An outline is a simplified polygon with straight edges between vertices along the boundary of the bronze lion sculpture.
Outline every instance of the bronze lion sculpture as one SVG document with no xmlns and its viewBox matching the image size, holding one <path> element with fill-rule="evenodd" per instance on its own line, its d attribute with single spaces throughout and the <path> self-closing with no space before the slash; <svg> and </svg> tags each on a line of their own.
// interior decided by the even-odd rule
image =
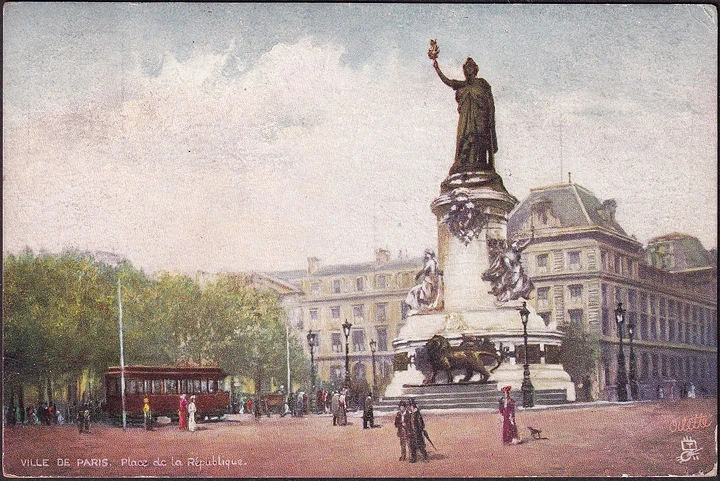
<svg viewBox="0 0 720 481">
<path fill-rule="evenodd" d="M 447 375 L 447 383 L 453 383 L 452 371 L 461 369 L 465 370 L 465 376 L 461 382 L 468 382 L 476 371 L 481 374 L 481 383 L 486 383 L 492 372 L 499 367 L 502 361 L 502 355 L 497 353 L 492 342 L 484 341 L 479 343 L 475 338 L 465 337 L 459 346 L 453 347 L 446 338 L 440 335 L 435 335 L 425 345 L 427 359 L 432 367 L 432 375 L 426 384 L 434 384 L 438 371 L 445 371 Z M 486 367 L 485 362 L 496 364 L 489 371 Z"/>
</svg>

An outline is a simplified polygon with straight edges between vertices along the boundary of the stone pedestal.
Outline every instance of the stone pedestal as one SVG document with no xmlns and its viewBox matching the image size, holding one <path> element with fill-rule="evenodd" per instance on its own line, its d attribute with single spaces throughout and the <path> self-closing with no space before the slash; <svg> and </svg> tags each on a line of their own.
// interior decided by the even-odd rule
<svg viewBox="0 0 720 481">
<path fill-rule="evenodd" d="M 444 310 L 409 316 L 392 345 L 396 353 L 405 353 L 412 359 L 433 335 L 439 334 L 448 339 L 451 345 L 458 345 L 464 335 L 482 337 L 491 341 L 498 351 L 503 351 L 508 355 L 502 364 L 493 371 L 489 381 L 496 381 L 498 388 L 507 385 L 519 390 L 523 379 L 523 365 L 516 362 L 515 350 L 523 345 L 523 327 L 519 313 L 522 300 L 499 303 L 490 292 L 491 285 L 481 278 L 490 265 L 490 245 L 506 241 L 507 216 L 518 203 L 517 199 L 507 192 L 499 175 L 493 171 L 455 173 L 441 183 L 441 193 L 430 206 L 438 221 L 438 265 L 443 274 L 444 290 Z M 560 364 L 547 362 L 547 356 L 542 356 L 539 361 L 530 363 L 531 380 L 536 390 L 565 390 L 567 401 L 575 401 L 574 385 Z M 528 345 L 539 345 L 541 353 L 551 350 L 545 346 L 559 347 L 563 335 L 554 324 L 547 325 L 529 305 L 528 330 Z M 396 371 L 384 396 L 403 396 L 403 387 L 421 385 L 428 376 L 411 364 L 407 371 Z M 456 380 L 463 376 L 458 372 Z"/>
</svg>

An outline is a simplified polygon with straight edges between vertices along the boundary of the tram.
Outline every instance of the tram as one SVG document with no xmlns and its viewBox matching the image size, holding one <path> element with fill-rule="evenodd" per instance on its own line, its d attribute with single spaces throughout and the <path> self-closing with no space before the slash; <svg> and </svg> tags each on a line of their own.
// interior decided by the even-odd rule
<svg viewBox="0 0 720 481">
<path fill-rule="evenodd" d="M 178 419 L 178 412 L 181 394 L 186 394 L 188 399 L 192 395 L 196 396 L 195 402 L 197 409 L 196 418 L 199 422 L 206 418 L 219 417 L 228 412 L 230 401 L 229 393 L 224 390 L 223 379 L 227 376 L 220 367 L 179 367 L 157 366 L 124 366 L 125 386 L 125 408 L 128 418 L 143 417 L 143 398 L 148 398 L 154 416 L 167 416 L 174 420 Z M 121 375 L 121 367 L 110 367 L 105 372 L 106 399 L 105 410 L 110 417 L 117 418 L 122 416 Z"/>
</svg>

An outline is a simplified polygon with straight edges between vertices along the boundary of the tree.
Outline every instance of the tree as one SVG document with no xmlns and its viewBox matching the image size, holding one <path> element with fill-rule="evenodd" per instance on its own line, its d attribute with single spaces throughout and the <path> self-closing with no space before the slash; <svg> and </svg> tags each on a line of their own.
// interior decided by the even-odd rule
<svg viewBox="0 0 720 481">
<path fill-rule="evenodd" d="M 593 379 L 600 350 L 599 341 L 597 334 L 592 333 L 581 324 L 574 322 L 559 325 L 560 330 L 564 331 L 564 337 L 561 344 L 560 359 L 565 370 L 570 376 L 573 382 L 577 385 L 582 384 L 583 390 L 583 397 L 587 398 L 591 397 L 590 392 L 590 384 Z"/>
</svg>

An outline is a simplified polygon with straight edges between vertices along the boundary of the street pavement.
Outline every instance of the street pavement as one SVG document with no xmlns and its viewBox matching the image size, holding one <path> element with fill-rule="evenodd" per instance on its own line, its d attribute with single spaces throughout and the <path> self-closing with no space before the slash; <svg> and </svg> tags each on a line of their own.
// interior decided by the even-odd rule
<svg viewBox="0 0 720 481">
<path fill-rule="evenodd" d="M 3 437 L 3 471 L 6 476 L 101 477 L 407 477 L 625 476 L 651 476 L 717 474 L 717 398 L 620 403 L 600 402 L 517 410 L 516 417 L 522 441 L 519 445 L 503 445 L 500 438 L 500 415 L 488 410 L 423 411 L 427 430 L 437 449 L 428 446 L 430 460 L 413 464 L 399 461 L 400 450 L 392 414 L 377 415 L 375 429 L 362 429 L 361 413 L 350 413 L 348 426 L 333 426 L 330 415 L 308 415 L 301 418 L 272 416 L 256 420 L 248 414 L 230 416 L 225 421 L 200 424 L 197 432 L 178 431 L 177 425 L 166 425 L 149 432 L 137 427 L 125 429 L 101 424 L 92 425 L 90 434 L 79 434 L 74 426 L 6 426 Z M 528 427 L 542 430 L 541 439 L 533 438 Z"/>
</svg>

